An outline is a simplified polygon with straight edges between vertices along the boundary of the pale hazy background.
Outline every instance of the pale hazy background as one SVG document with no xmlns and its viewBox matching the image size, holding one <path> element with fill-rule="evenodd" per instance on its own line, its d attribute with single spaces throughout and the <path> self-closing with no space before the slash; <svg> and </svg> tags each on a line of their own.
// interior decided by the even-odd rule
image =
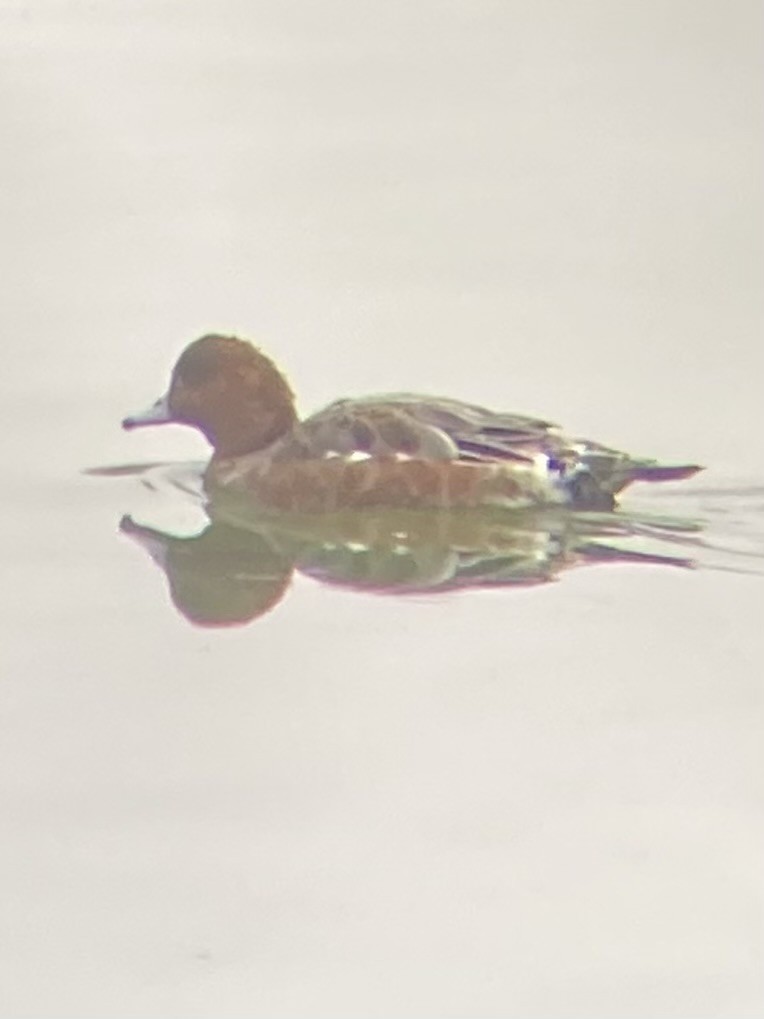
<svg viewBox="0 0 764 1019">
<path fill-rule="evenodd" d="M 86 479 L 83 468 L 144 459 L 206 457 L 203 440 L 180 429 L 123 435 L 118 420 L 160 393 L 179 348 L 204 330 L 230 330 L 256 339 L 285 367 L 306 411 L 340 395 L 399 388 L 440 392 L 554 418 L 578 432 L 649 455 L 704 462 L 710 471 L 686 488 L 686 506 L 734 539 L 744 529 L 753 566 L 763 556 L 761 4 L 736 0 L 509 0 L 354 2 L 295 0 L 0 0 L 3 316 L 0 421 L 4 435 L 0 721 L 0 1014 L 12 1016 L 413 1016 L 760 1017 L 764 1009 L 762 576 L 603 566 L 535 591 L 395 602 L 298 583 L 285 604 L 249 629 L 195 631 L 171 609 L 160 572 L 115 530 L 120 514 L 158 501 L 134 479 Z"/>
</svg>

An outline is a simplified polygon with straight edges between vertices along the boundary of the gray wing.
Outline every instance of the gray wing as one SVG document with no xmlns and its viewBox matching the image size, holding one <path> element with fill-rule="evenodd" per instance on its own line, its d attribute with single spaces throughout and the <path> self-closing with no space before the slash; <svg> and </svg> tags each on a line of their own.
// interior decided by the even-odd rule
<svg viewBox="0 0 764 1019">
<path fill-rule="evenodd" d="M 531 462 L 540 452 L 555 458 L 574 455 L 568 440 L 564 439 L 555 425 L 542 419 L 510 413 L 497 413 L 482 407 L 447 398 L 432 398 L 415 394 L 397 393 L 338 401 L 304 421 L 291 437 L 283 452 L 285 458 L 319 458 L 350 455 L 387 456 L 399 454 L 430 459 L 457 459 L 475 461 L 509 460 Z"/>
<path fill-rule="evenodd" d="M 394 394 L 385 398 L 403 409 L 416 421 L 441 430 L 448 434 L 457 446 L 460 459 L 475 460 L 510 460 L 531 461 L 539 453 L 550 455 L 562 455 L 569 445 L 562 436 L 558 426 L 544 419 L 507 412 L 496 412 L 483 407 L 447 398 L 426 398 L 412 394 Z"/>
</svg>

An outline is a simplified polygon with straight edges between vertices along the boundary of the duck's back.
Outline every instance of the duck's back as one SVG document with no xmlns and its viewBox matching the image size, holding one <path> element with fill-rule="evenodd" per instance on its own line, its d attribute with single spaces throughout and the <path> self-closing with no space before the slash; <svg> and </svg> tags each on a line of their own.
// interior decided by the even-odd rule
<svg viewBox="0 0 764 1019">
<path fill-rule="evenodd" d="M 539 418 L 509 413 L 497 413 L 482 407 L 452 399 L 405 393 L 394 393 L 337 401 L 301 423 L 282 455 L 286 457 L 324 458 L 328 456 L 394 456 L 431 459 L 449 459 L 477 462 L 515 461 L 533 463 L 540 454 L 552 457 L 573 454 L 573 450 L 556 425 Z"/>
</svg>

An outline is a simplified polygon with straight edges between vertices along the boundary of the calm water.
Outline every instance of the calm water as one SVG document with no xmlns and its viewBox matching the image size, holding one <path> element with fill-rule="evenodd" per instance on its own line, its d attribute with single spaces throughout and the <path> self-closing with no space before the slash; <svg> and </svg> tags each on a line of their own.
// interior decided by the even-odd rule
<svg viewBox="0 0 764 1019">
<path fill-rule="evenodd" d="M 2 426 L 5 437 L 0 723 L 0 1014 L 26 1016 L 668 1016 L 760 1016 L 764 1007 L 763 767 L 764 432 L 761 408 L 761 106 L 758 5 L 705 3 L 325 2 L 5 0 L 0 6 L 0 70 L 4 99 Z M 207 457 L 202 439 L 178 428 L 123 435 L 119 418 L 160 394 L 179 348 L 210 328 L 255 337 L 286 369 L 306 411 L 338 395 L 405 388 L 443 393 L 558 419 L 575 431 L 660 458 L 701 460 L 710 469 L 692 482 L 628 495 L 628 519 L 699 522 L 703 529 L 586 537 L 621 552 L 609 560 L 550 528 L 453 555 L 442 545 L 393 564 L 416 582 L 405 598 L 375 594 L 391 562 L 273 535 L 178 544 L 135 529 L 199 536 L 205 523 L 187 463 Z M 203 613 L 230 596 L 247 626 L 193 626 L 182 609 Z M 115 477 L 83 474 L 88 468 L 150 461 L 182 465 Z M 438 594 L 451 576 L 484 582 L 481 587 Z"/>
</svg>

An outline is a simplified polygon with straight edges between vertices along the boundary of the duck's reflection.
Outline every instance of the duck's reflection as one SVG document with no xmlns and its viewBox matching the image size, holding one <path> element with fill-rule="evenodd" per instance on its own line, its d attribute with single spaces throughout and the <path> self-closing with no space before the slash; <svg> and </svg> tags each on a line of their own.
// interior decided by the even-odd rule
<svg viewBox="0 0 764 1019">
<path fill-rule="evenodd" d="M 637 520 L 618 513 L 588 514 L 556 512 L 509 514 L 493 510 L 450 512 L 383 512 L 269 519 L 237 514 L 235 507 L 215 507 L 208 527 L 195 537 L 178 537 L 138 523 L 126 515 L 119 528 L 140 543 L 165 572 L 174 606 L 192 623 L 203 626 L 241 625 L 264 616 L 283 599 L 295 571 L 329 584 L 386 594 L 431 593 L 478 587 L 522 588 L 549 582 L 571 567 L 602 562 L 620 562 L 687 567 L 694 563 L 682 555 L 671 555 L 671 544 L 692 541 L 693 524 Z M 658 538 L 668 553 L 636 548 L 646 540 Z"/>
<path fill-rule="evenodd" d="M 137 523 L 128 515 L 120 521 L 120 530 L 134 538 L 144 547 L 166 575 L 173 604 L 190 622 L 202 626 L 242 625 L 263 616 L 283 598 L 292 576 L 293 563 L 262 534 L 245 531 L 226 523 L 210 523 L 202 533 L 194 537 L 180 538 Z"/>
</svg>

